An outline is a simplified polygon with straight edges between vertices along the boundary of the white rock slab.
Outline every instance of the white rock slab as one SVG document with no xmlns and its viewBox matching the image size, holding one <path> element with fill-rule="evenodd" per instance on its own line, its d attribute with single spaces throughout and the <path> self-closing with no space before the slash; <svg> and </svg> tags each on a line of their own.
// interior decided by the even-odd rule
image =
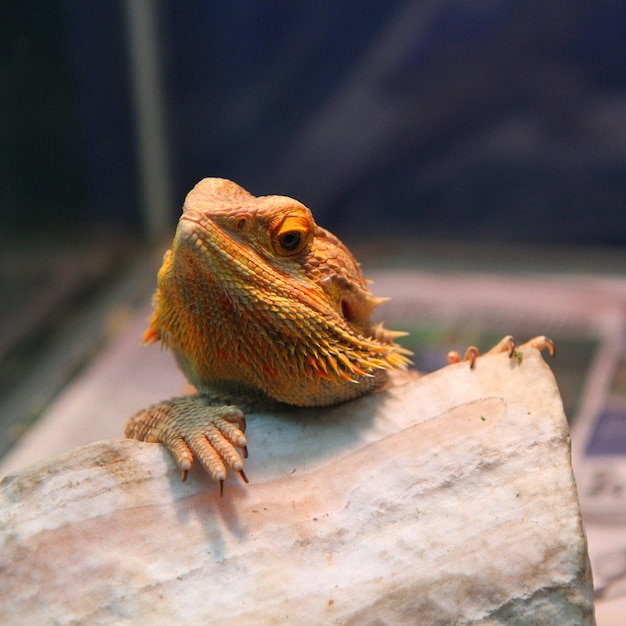
<svg viewBox="0 0 626 626">
<path fill-rule="evenodd" d="M 594 624 L 591 575 L 570 458 L 569 433 L 558 391 L 550 371 L 536 351 L 528 350 L 521 365 L 502 355 L 482 358 L 474 371 L 462 363 L 421 378 L 398 376 L 392 389 L 334 408 L 248 417 L 251 456 L 246 465 L 250 486 L 231 478 L 221 499 L 215 485 L 197 469 L 182 483 L 170 457 L 159 445 L 114 439 L 91 444 L 6 477 L 0 486 L 0 519 L 2 535 L 0 623 L 194 624 L 231 623 L 239 626 L 266 624 Z"/>
</svg>

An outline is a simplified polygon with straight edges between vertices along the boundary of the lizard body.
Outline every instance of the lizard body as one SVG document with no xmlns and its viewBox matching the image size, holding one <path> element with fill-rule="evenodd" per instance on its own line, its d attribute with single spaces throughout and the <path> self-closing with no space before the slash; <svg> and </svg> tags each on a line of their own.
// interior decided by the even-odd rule
<svg viewBox="0 0 626 626">
<path fill-rule="evenodd" d="M 144 339 L 148 343 L 158 341 L 172 350 L 179 366 L 199 394 L 165 401 L 136 414 L 127 425 L 126 436 L 149 441 L 161 441 L 171 450 L 185 476 L 195 455 L 213 478 L 223 482 L 227 466 L 244 475 L 239 448 L 246 454 L 243 414 L 234 404 L 246 406 L 278 402 L 301 406 L 326 406 L 349 400 L 383 386 L 388 370 L 407 366 L 409 352 L 394 342 L 401 334 L 370 323 L 372 312 L 383 300 L 372 295 L 354 257 L 336 237 L 316 224 L 307 206 L 285 196 L 256 197 L 226 179 L 204 179 L 188 194 L 171 249 L 167 251 L 157 277 L 158 287 L 154 297 L 154 313 Z"/>
</svg>

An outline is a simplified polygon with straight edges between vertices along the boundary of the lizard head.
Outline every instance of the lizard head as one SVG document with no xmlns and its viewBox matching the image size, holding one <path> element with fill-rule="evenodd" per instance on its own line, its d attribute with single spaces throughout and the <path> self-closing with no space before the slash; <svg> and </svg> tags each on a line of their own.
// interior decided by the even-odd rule
<svg viewBox="0 0 626 626">
<path fill-rule="evenodd" d="M 370 381 L 380 384 L 380 372 L 407 364 L 407 352 L 393 342 L 397 334 L 370 323 L 371 313 L 382 300 L 372 295 L 354 257 L 336 237 L 316 224 L 309 209 L 300 202 L 284 196 L 255 197 L 231 181 L 209 177 L 197 184 L 187 197 L 171 250 L 166 253 L 159 275 L 154 315 L 145 340 L 158 340 L 173 347 L 181 368 L 199 389 L 219 381 L 232 381 L 258 388 L 273 398 L 294 404 L 328 404 L 357 395 L 355 382 L 362 383 L 365 392 Z"/>
</svg>

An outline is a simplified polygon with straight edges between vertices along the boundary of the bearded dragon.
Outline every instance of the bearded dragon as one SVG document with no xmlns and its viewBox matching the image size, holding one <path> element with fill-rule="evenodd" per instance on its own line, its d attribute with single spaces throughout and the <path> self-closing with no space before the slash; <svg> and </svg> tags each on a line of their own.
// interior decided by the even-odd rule
<svg viewBox="0 0 626 626">
<path fill-rule="evenodd" d="M 171 249 L 166 252 L 157 279 L 153 314 L 143 342 L 158 342 L 172 351 L 182 371 L 198 393 L 174 398 L 140 411 L 130 419 L 125 432 L 127 437 L 164 444 L 172 453 L 185 479 L 195 457 L 222 489 L 228 468 L 238 472 L 247 483 L 242 457 L 248 457 L 243 409 L 270 407 L 279 403 L 304 407 L 324 407 L 347 401 L 385 386 L 389 370 L 407 368 L 410 353 L 394 341 L 406 333 L 388 330 L 369 321 L 374 309 L 386 299 L 373 296 L 356 260 L 338 238 L 316 224 L 308 207 L 284 195 L 255 197 L 230 180 L 206 177 L 187 195 Z M 515 350 L 514 340 L 507 336 L 491 351 Z M 528 343 L 538 348 L 554 346 L 546 337 L 538 337 Z M 473 366 L 479 351 L 470 347 L 464 357 Z M 449 362 L 462 360 L 457 353 L 449 354 Z"/>
</svg>

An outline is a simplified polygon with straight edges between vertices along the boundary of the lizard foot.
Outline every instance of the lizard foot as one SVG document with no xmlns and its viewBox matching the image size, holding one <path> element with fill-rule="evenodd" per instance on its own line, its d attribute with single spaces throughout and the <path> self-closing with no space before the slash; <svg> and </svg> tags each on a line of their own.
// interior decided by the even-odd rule
<svg viewBox="0 0 626 626">
<path fill-rule="evenodd" d="M 509 358 L 516 358 L 521 362 L 522 354 L 522 350 L 526 348 L 534 348 L 540 351 L 547 349 L 551 356 L 554 357 L 556 353 L 556 347 L 554 341 L 546 336 L 538 336 L 533 338 L 519 346 L 516 345 L 516 342 L 512 335 L 507 335 L 501 340 L 485 354 L 495 354 L 504 352 L 508 352 Z M 462 358 L 457 351 L 449 351 L 447 358 L 448 364 L 457 363 L 461 361 L 468 361 L 472 370 L 475 366 L 476 360 L 480 354 L 479 350 L 474 346 L 469 346 Z"/>
<path fill-rule="evenodd" d="M 176 398 L 162 402 L 139 412 L 130 419 L 125 430 L 126 437 L 149 442 L 160 442 L 171 452 L 182 472 L 182 480 L 185 480 L 192 465 L 195 455 L 210 476 L 220 483 L 220 493 L 223 493 L 223 486 L 228 468 L 238 472 L 245 483 L 249 482 L 243 470 L 243 461 L 237 449 L 241 450 L 242 457 L 247 458 L 246 439 L 244 433 L 246 424 L 241 410 L 234 406 L 207 406 L 201 394 Z"/>
</svg>

